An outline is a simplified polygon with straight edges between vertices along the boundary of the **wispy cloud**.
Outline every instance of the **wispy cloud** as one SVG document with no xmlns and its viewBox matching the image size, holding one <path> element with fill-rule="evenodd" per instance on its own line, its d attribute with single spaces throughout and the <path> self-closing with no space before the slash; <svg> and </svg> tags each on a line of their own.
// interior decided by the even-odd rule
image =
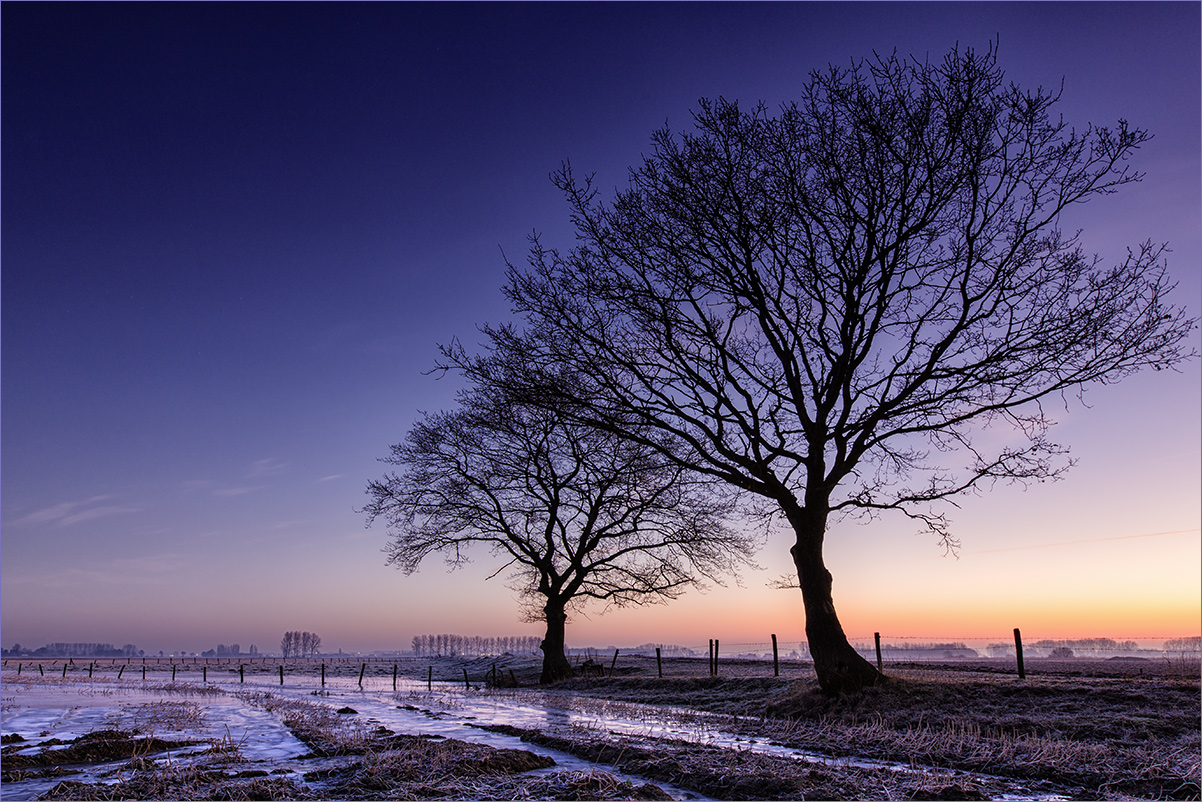
<svg viewBox="0 0 1202 802">
<path fill-rule="evenodd" d="M 335 474 L 323 477 L 316 480 L 315 483 L 322 483 L 335 480 L 342 478 L 345 474 Z"/>
<path fill-rule="evenodd" d="M 58 526 L 67 526 L 106 517 L 143 511 L 141 507 L 121 504 L 102 504 L 102 502 L 112 499 L 112 495 L 97 495 L 85 500 L 58 503 L 32 512 L 14 521 L 13 525 L 36 524 L 54 524 Z"/>
<path fill-rule="evenodd" d="M 212 489 L 212 494 L 216 496 L 229 497 L 243 495 L 251 492 L 257 488 L 253 486 L 225 486 Z"/>
<path fill-rule="evenodd" d="M 179 485 L 186 493 L 206 493 L 218 497 L 233 497 L 247 494 L 259 489 L 259 485 L 233 484 L 209 480 L 186 480 Z"/>
<path fill-rule="evenodd" d="M 256 461 L 249 466 L 245 475 L 248 478 L 258 478 L 275 475 L 283 472 L 289 467 L 289 463 L 283 462 L 275 458 L 267 458 Z"/>
<path fill-rule="evenodd" d="M 67 526 L 114 515 L 141 512 L 141 507 L 122 505 L 104 505 L 81 510 L 66 516 L 59 521 L 59 526 Z"/>
<path fill-rule="evenodd" d="M 97 586 L 127 588 L 133 586 L 162 586 L 168 584 L 184 564 L 181 555 L 170 553 L 127 558 L 115 558 L 103 566 L 84 568 L 76 567 L 60 568 L 44 572 L 23 572 L 4 577 L 6 584 L 16 587 L 46 588 L 69 588 L 76 589 L 89 586 Z"/>
</svg>

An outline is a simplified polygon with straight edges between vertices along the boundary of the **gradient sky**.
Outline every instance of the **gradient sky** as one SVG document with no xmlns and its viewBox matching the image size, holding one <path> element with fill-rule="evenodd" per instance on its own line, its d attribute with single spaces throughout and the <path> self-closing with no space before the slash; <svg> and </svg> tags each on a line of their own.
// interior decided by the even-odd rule
<svg viewBox="0 0 1202 802">
<path fill-rule="evenodd" d="M 35 647 L 51 641 L 131 642 L 148 651 L 200 651 L 224 642 L 275 650 L 285 629 L 316 630 L 328 651 L 405 648 L 417 633 L 514 634 L 540 631 L 517 618 L 517 605 L 485 552 L 467 569 L 448 574 L 436 559 L 411 579 L 384 565 L 385 530 L 363 526 L 364 487 L 421 411 L 448 406 L 457 382 L 422 375 L 452 336 L 474 343 L 476 324 L 506 320 L 502 252 L 519 262 L 534 229 L 551 245 L 571 245 L 566 207 L 547 178 L 563 159 L 616 188 L 659 126 L 686 127 L 698 98 L 721 96 L 774 107 L 793 97 L 811 70 L 891 51 L 940 59 L 954 45 L 982 48 L 997 37 L 1006 76 L 1024 86 L 1062 87 L 1064 119 L 1079 126 L 1125 119 L 1156 134 L 1135 160 L 1146 181 L 1069 214 L 1087 248 L 1115 261 L 1144 239 L 1169 242 L 1179 305 L 1200 309 L 1200 8 L 1197 3 L 496 5 L 342 4 L 3 4 L 2 14 L 2 537 L 0 541 L 0 640 Z M 1080 462 L 1064 481 L 966 499 L 952 515 L 964 551 L 951 559 L 903 517 L 838 524 L 827 538 L 836 602 L 849 637 L 1005 638 L 1018 625 L 1027 637 L 1165 637 L 1199 633 L 1200 377 L 1196 360 L 1179 373 L 1147 373 L 1056 406 L 1056 434 Z M 591 614 L 568 625 L 572 645 L 768 641 L 804 637 L 799 594 L 765 587 L 789 568 L 786 535 L 773 536 L 741 583 L 689 595 L 667 606 Z"/>
</svg>

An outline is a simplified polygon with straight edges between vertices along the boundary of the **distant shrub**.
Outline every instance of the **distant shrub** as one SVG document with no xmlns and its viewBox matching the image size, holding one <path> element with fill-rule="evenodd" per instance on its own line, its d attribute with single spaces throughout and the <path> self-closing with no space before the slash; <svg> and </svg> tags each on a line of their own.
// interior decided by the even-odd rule
<svg viewBox="0 0 1202 802">
<path fill-rule="evenodd" d="M 1072 649 L 1062 646 L 1050 650 L 1049 657 L 1054 658 L 1068 659 L 1074 657 L 1074 653 Z"/>
</svg>

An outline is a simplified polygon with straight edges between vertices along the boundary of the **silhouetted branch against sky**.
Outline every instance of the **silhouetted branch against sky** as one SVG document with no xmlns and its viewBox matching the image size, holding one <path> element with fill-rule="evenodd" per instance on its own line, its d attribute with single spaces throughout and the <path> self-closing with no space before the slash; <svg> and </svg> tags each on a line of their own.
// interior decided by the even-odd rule
<svg viewBox="0 0 1202 802">
<path fill-rule="evenodd" d="M 548 394 L 538 406 L 525 401 L 521 392 L 510 393 L 509 360 L 493 357 L 473 361 L 471 370 L 490 378 L 489 386 L 471 386 L 460 393 L 456 410 L 425 416 L 384 461 L 400 469 L 368 485 L 367 521 L 384 520 L 389 538 L 387 562 L 412 575 L 427 556 L 442 554 L 452 568 L 464 564 L 473 545 L 480 544 L 505 557 L 512 566 L 512 585 L 525 599 L 528 614 L 541 608 L 546 625 L 544 681 L 571 675 L 564 648 L 566 613 L 590 599 L 618 606 L 670 600 L 703 579 L 720 580 L 750 562 L 756 538 L 731 525 L 735 510 L 730 491 L 694 474 L 643 444 L 576 421 Z"/>
<path fill-rule="evenodd" d="M 1087 254 L 1076 236 L 1061 234 L 1059 220 L 1068 207 L 1116 192 L 1140 179 L 1128 163 L 1151 136 L 1126 124 L 1073 127 L 1057 113 L 1058 96 L 1007 83 L 995 51 L 964 48 L 932 62 L 892 55 L 814 73 L 795 100 L 775 114 L 722 98 L 700 101 L 690 130 L 655 132 L 652 149 L 610 200 L 566 163 L 552 178 L 569 203 L 578 243 L 566 252 L 547 248 L 535 237 L 526 268 L 510 265 L 506 292 L 526 330 L 488 328 L 495 348 L 515 348 L 535 371 L 564 368 L 584 381 L 553 384 L 531 395 L 565 400 L 568 414 L 654 447 L 645 431 L 664 436 L 658 445 L 681 464 L 770 501 L 797 534 L 790 554 L 799 572 L 810 646 L 822 688 L 837 693 L 875 682 L 878 674 L 850 648 L 836 617 L 822 552 L 829 512 L 901 509 L 955 549 L 946 517 L 928 506 L 993 482 L 1053 480 L 1068 467 L 1064 448 L 1050 439 L 1041 399 L 1080 387 L 1117 381 L 1144 368 L 1175 368 L 1197 354 L 1186 344 L 1198 320 L 1172 303 L 1162 246 L 1136 246 L 1117 265 Z M 1009 423 L 1020 441 L 983 452 L 972 440 L 976 428 Z"/>
<path fill-rule="evenodd" d="M 1114 382 L 1143 368 L 1174 368 L 1195 354 L 1186 342 L 1197 319 L 1170 301 L 1163 246 L 1136 245 L 1118 265 L 1087 254 L 1076 236 L 1063 235 L 1056 224 L 1063 210 L 1139 179 L 1128 163 L 1150 135 L 1120 122 L 1116 129 L 1073 127 L 1056 114 L 1057 97 L 1007 84 L 992 52 L 951 52 L 941 64 L 918 64 L 894 55 L 816 74 L 802 96 L 777 115 L 724 100 L 701 102 L 691 131 L 655 133 L 653 153 L 630 172 L 629 187 L 608 201 L 566 164 L 554 177 L 569 202 L 581 244 L 562 254 L 534 241 L 527 269 L 511 265 L 507 294 L 528 322 L 527 352 L 541 364 L 567 364 L 593 379 L 574 400 L 599 414 L 615 409 L 688 445 L 690 464 L 769 498 L 845 486 L 831 507 L 876 509 L 935 501 L 969 491 L 982 481 L 1054 479 L 1066 466 L 1063 447 L 1047 439 L 1049 420 L 1038 400 L 1086 385 Z M 1009 423 L 1025 442 L 982 455 L 972 444 L 973 428 Z M 493 329 L 497 343 L 514 335 Z"/>
</svg>

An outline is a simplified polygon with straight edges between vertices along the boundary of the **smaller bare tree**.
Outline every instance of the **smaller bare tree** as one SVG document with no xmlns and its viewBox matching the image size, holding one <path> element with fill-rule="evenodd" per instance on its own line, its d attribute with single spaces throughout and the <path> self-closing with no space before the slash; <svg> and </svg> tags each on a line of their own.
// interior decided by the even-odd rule
<svg viewBox="0 0 1202 802">
<path fill-rule="evenodd" d="M 313 656 L 319 653 L 321 639 L 318 634 L 307 631 L 286 631 L 281 640 L 281 650 L 283 657 L 300 656 L 298 657 Z"/>
<path fill-rule="evenodd" d="M 732 509 L 728 497 L 714 492 L 712 484 L 686 471 L 653 449 L 584 425 L 570 423 L 552 407 L 537 407 L 469 389 L 460 394 L 459 410 L 424 417 L 384 461 L 403 469 L 369 485 L 368 524 L 383 517 L 389 530 L 388 562 L 410 575 L 430 553 L 440 552 L 453 569 L 467 562 L 467 547 L 480 542 L 508 559 L 499 571 L 513 567 L 512 584 L 524 600 L 527 620 L 546 621 L 542 683 L 572 675 L 565 651 L 565 629 L 569 611 L 590 599 L 617 606 L 672 599 L 704 577 L 715 581 L 752 556 L 753 538 L 725 526 Z M 494 355 L 488 370 L 505 372 L 503 361 Z"/>
</svg>

